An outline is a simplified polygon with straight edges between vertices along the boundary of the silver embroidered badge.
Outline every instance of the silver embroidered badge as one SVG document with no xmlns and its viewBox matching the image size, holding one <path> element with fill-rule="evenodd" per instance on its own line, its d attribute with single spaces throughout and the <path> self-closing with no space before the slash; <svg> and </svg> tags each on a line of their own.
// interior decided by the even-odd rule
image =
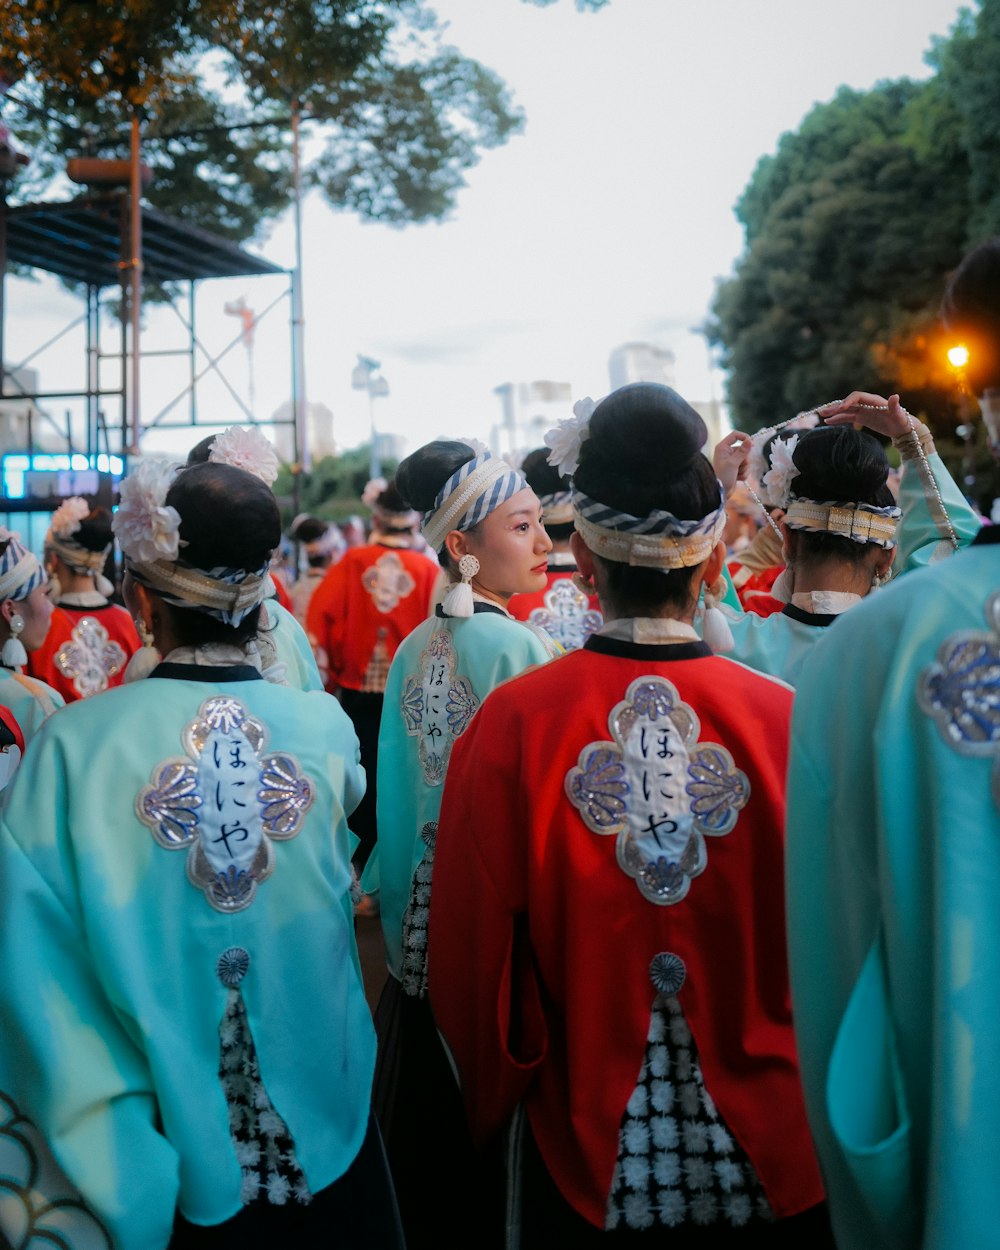
<svg viewBox="0 0 1000 1250">
<path fill-rule="evenodd" d="M 169 759 L 160 765 L 135 800 L 137 818 L 149 828 L 158 844 L 168 850 L 188 849 L 187 875 L 215 909 L 228 914 L 244 909 L 254 900 L 258 884 L 270 876 L 274 866 L 272 839 L 283 840 L 296 836 L 314 799 L 313 787 L 293 756 L 283 753 L 263 754 L 267 741 L 266 729 L 236 697 L 218 696 L 206 700 L 181 736 L 187 756 Z"/>
<path fill-rule="evenodd" d="M 116 641 L 110 640 L 107 629 L 93 617 L 83 615 L 73 629 L 70 638 L 60 647 L 54 658 L 55 665 L 62 674 L 71 680 L 78 695 L 84 699 L 109 688 L 109 678 L 121 672 L 127 661 L 126 650 Z"/>
<path fill-rule="evenodd" d="M 603 625 L 603 615 L 598 611 L 589 608 L 589 598 L 574 585 L 570 577 L 563 577 L 553 583 L 543 596 L 544 607 L 533 609 L 528 618 L 531 624 L 542 629 L 567 650 L 579 649 L 594 632 Z"/>
<path fill-rule="evenodd" d="M 597 834 L 617 836 L 616 859 L 647 900 L 659 904 L 676 904 L 688 894 L 691 880 L 704 870 L 708 861 L 704 837 L 729 834 L 750 795 L 749 781 L 723 746 L 698 741 L 700 726 L 695 711 L 683 702 L 673 684 L 661 677 L 641 677 L 629 684 L 624 700 L 611 709 L 608 725 L 614 740 L 590 743 L 580 753 L 577 765 L 566 775 L 565 790 L 587 827 Z"/>
<path fill-rule="evenodd" d="M 985 610 L 986 621 L 992 627 L 990 631 L 962 631 L 945 640 L 939 648 L 936 659 L 922 674 L 917 693 L 920 706 L 935 722 L 944 741 L 960 754 L 975 757 L 994 757 L 991 786 L 995 801 L 1000 804 L 1000 616 L 1000 591 L 988 598 Z"/>
<path fill-rule="evenodd" d="M 420 765 L 426 783 L 431 786 L 442 785 L 454 740 L 464 732 L 480 703 L 467 678 L 457 676 L 457 659 L 449 630 L 443 629 L 434 633 L 420 656 L 420 672 L 406 677 L 401 698 L 401 711 L 408 735 L 418 738 L 418 753 Z"/>
<path fill-rule="evenodd" d="M 368 567 L 362 576 L 362 584 L 371 597 L 377 610 L 382 613 L 389 613 L 416 588 L 416 582 L 406 569 L 397 552 L 389 551 Z"/>
</svg>

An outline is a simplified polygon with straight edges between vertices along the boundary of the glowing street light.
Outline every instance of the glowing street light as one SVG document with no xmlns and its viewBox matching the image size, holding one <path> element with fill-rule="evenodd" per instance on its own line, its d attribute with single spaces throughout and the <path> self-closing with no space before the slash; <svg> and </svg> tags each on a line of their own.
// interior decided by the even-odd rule
<svg viewBox="0 0 1000 1250">
<path fill-rule="evenodd" d="M 375 421 L 374 399 L 389 396 L 389 386 L 387 380 L 380 374 L 381 362 L 358 353 L 358 362 L 352 371 L 351 379 L 353 388 L 367 391 L 369 398 L 369 411 L 371 435 L 370 466 L 370 477 L 374 479 L 380 476 L 381 469 L 377 446 L 377 435 Z"/>
<path fill-rule="evenodd" d="M 947 354 L 948 360 L 951 366 L 956 369 L 964 369 L 967 365 L 969 361 L 970 355 L 968 348 L 963 344 L 958 344 L 948 349 Z"/>
</svg>

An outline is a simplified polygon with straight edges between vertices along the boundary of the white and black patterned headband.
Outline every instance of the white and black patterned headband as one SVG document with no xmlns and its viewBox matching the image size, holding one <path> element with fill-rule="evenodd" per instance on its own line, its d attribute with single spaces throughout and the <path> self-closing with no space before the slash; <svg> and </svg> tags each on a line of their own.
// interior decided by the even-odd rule
<svg viewBox="0 0 1000 1250">
<path fill-rule="evenodd" d="M 505 461 L 484 452 L 465 463 L 445 481 L 435 500 L 434 507 L 423 515 L 422 531 L 431 548 L 439 551 L 447 534 L 453 530 L 468 530 L 517 493 L 528 486 L 523 476 Z"/>
<path fill-rule="evenodd" d="M 699 520 L 683 520 L 664 510 L 654 510 L 644 517 L 635 517 L 591 498 L 574 487 L 573 495 L 575 527 L 592 553 L 613 561 L 634 566 L 659 568 L 665 571 L 695 566 L 706 560 L 720 539 L 726 523 L 725 496 L 720 483 L 720 506 Z"/>
</svg>

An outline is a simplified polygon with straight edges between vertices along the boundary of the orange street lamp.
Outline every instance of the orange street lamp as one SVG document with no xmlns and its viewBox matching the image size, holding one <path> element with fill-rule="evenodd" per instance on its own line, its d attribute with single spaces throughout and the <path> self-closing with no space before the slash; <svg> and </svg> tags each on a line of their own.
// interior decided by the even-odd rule
<svg viewBox="0 0 1000 1250">
<path fill-rule="evenodd" d="M 954 368 L 960 370 L 965 368 L 969 362 L 970 354 L 968 348 L 963 344 L 958 344 L 947 350 L 947 355 L 950 365 Z"/>
</svg>

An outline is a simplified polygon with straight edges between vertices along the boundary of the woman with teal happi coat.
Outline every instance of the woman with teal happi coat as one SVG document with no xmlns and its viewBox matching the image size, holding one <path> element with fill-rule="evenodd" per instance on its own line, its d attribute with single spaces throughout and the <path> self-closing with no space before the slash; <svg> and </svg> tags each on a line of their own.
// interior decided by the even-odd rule
<svg viewBox="0 0 1000 1250">
<path fill-rule="evenodd" d="M 0 1103 L 4 1189 L 0 1228 L 15 1245 L 25 1232 L 72 1247 L 113 1246 L 118 1250 L 185 1250 L 253 1244 L 401 1246 L 391 1185 L 370 1103 L 376 1041 L 361 982 L 353 929 L 348 818 L 365 788 L 353 730 L 334 698 L 273 685 L 247 659 L 266 589 L 269 558 L 280 537 L 280 518 L 272 493 L 251 474 L 226 464 L 200 464 L 187 469 L 146 460 L 125 479 L 114 527 L 126 561 L 125 598 L 164 658 L 150 677 L 66 707 L 37 733 L 0 817 Z"/>
<path fill-rule="evenodd" d="M 21 729 L 26 746 L 51 714 L 64 706 L 63 697 L 48 684 L 23 672 L 29 653 L 41 647 L 47 636 L 54 606 L 47 594 L 47 574 L 35 555 L 25 548 L 16 534 L 0 526 L 0 705 L 9 709 Z"/>
<path fill-rule="evenodd" d="M 731 595 L 723 607 L 733 639 L 705 636 L 712 646 L 755 669 L 795 685 L 807 657 L 826 629 L 892 577 L 944 559 L 973 540 L 981 523 L 938 456 L 929 429 L 906 414 L 896 394 L 886 398 L 855 391 L 846 399 L 816 409 L 825 424 L 812 430 L 791 432 L 770 441 L 770 467 L 761 480 L 770 504 L 778 509 L 787 567 L 770 592 L 786 602 L 783 610 L 766 617 L 734 610 Z M 714 461 L 721 480 L 732 482 L 746 474 L 752 449 L 749 436 L 736 432 L 717 445 Z M 889 464 L 884 449 L 868 430 L 891 437 L 904 465 L 898 503 L 888 487 Z"/>
<path fill-rule="evenodd" d="M 418 1246 L 467 1233 L 469 1219 L 476 1219 L 485 1245 L 501 1227 L 503 1211 L 483 1215 L 492 1199 L 502 1200 L 502 1188 L 491 1189 L 492 1174 L 473 1158 L 458 1091 L 435 1029 L 426 997 L 426 941 L 437 818 L 452 744 L 464 732 L 483 699 L 500 682 L 555 655 L 558 649 L 542 632 L 511 617 L 506 606 L 512 594 L 544 588 L 551 541 L 542 526 L 540 500 L 508 463 L 459 441 L 439 440 L 418 450 L 399 466 L 396 481 L 401 495 L 422 515 L 422 532 L 451 579 L 451 587 L 435 614 L 406 638 L 392 661 L 385 691 L 378 755 L 377 845 L 361 880 L 364 890 L 378 890 L 390 978 L 375 1018 L 381 1044 L 376 1096 L 409 1245 Z"/>
</svg>

